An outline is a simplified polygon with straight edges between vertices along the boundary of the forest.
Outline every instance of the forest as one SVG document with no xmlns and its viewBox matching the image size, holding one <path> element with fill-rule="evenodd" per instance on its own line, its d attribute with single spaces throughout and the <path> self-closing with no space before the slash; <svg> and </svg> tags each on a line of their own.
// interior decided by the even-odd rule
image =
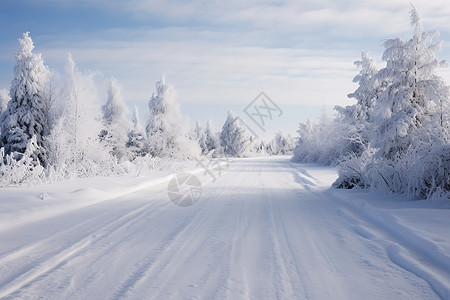
<svg viewBox="0 0 450 300">
<path fill-rule="evenodd" d="M 270 142 L 258 140 L 240 125 L 235 114 L 230 110 L 220 132 L 214 132 L 210 121 L 203 127 L 197 122 L 193 127 L 182 114 L 174 94 L 174 87 L 166 82 L 164 77 L 156 83 L 155 90 L 148 103 L 148 114 L 143 125 L 136 107 L 130 121 L 127 117 L 128 109 L 122 96 L 120 84 L 114 79 L 109 80 L 104 104 L 99 106 L 98 89 L 91 73 L 79 71 L 71 55 L 67 59 L 65 74 L 56 80 L 40 54 L 35 54 L 33 42 L 27 31 L 19 41 L 13 80 L 9 90 L 0 89 L 0 186 L 27 185 L 79 177 L 119 175 L 135 171 L 137 166 L 145 165 L 150 168 L 161 165 L 168 160 L 191 160 L 200 158 L 237 157 L 293 154 L 293 161 L 335 165 L 340 176 L 332 186 L 346 189 L 361 188 L 405 194 L 409 197 L 419 199 L 450 195 L 450 119 L 449 86 L 437 73 L 438 68 L 447 66 L 447 62 L 436 59 L 442 45 L 438 32 L 425 32 L 419 15 L 414 8 L 411 12 L 412 37 L 407 42 L 399 38 L 384 41 L 383 68 L 378 69 L 374 60 L 364 51 L 355 65 L 361 70 L 354 78 L 359 87 L 347 96 L 357 103 L 344 107 L 336 107 L 334 119 L 324 116 L 318 121 L 309 121 L 299 126 L 297 138 L 278 132 Z"/>
<path fill-rule="evenodd" d="M 238 122 L 235 114 L 230 111 L 220 132 L 214 132 L 210 120 L 204 128 L 197 122 L 193 127 L 182 114 L 176 101 L 174 87 L 166 82 L 164 77 L 156 81 L 155 90 L 148 103 L 148 115 L 142 126 L 136 106 L 130 122 L 127 117 L 128 108 L 122 95 L 120 84 L 114 79 L 108 80 L 105 104 L 99 105 L 98 89 L 91 73 L 79 71 L 70 53 L 69 53 L 63 78 L 56 80 L 44 62 L 42 55 L 33 53 L 33 41 L 27 31 L 19 41 L 20 46 L 16 56 L 14 75 L 9 92 L 4 89 L 0 90 L 0 128 L 1 132 L 0 147 L 0 186 L 27 185 L 83 177 L 121 175 L 135 171 L 143 165 L 150 169 L 161 167 L 165 162 L 175 160 L 193 160 L 201 157 L 214 158 L 225 156 L 239 157 L 260 155 L 291 154 L 294 146 L 294 140 L 291 136 L 278 132 L 272 141 L 266 142 L 256 139 Z"/>
</svg>

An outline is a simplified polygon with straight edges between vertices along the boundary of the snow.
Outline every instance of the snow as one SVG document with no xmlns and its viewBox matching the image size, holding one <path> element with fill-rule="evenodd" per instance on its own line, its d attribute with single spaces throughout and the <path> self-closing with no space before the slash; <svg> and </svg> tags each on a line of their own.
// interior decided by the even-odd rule
<svg viewBox="0 0 450 300">
<path fill-rule="evenodd" d="M 4 188 L 0 196 L 0 298 L 93 299 L 378 299 L 450 299 L 450 237 L 446 231 L 450 224 L 450 203 L 444 200 L 408 201 L 402 196 L 383 195 L 362 191 L 335 190 L 328 188 L 338 175 L 333 168 L 314 165 L 292 163 L 288 157 L 258 158 L 232 159 L 216 181 L 192 162 L 174 166 L 172 170 L 192 173 L 200 179 L 203 189 L 201 199 L 193 206 L 181 208 L 170 202 L 167 193 L 167 184 L 173 175 L 168 170 L 120 177 L 78 179 L 30 188 Z"/>
</svg>

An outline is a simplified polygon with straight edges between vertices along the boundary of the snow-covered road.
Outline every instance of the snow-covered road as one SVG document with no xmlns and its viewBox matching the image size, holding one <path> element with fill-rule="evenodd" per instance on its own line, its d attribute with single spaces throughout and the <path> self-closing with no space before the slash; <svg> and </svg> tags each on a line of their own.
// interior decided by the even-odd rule
<svg viewBox="0 0 450 300">
<path fill-rule="evenodd" d="M 450 267 L 444 263 L 450 251 L 441 245 L 429 242 L 440 249 L 442 259 L 429 257 L 409 239 L 389 230 L 363 209 L 342 200 L 342 194 L 327 190 L 337 175 L 333 169 L 292 163 L 285 157 L 235 160 L 214 183 L 207 174 L 198 173 L 203 189 L 200 201 L 191 207 L 180 208 L 168 200 L 166 179 L 118 197 L 110 197 L 71 209 L 65 208 L 59 214 L 57 207 L 52 207 L 52 213 L 39 218 L 33 212 L 33 218 L 27 220 L 25 212 L 18 223 L 5 230 L 0 229 L 0 298 L 15 299 L 179 299 L 427 299 L 450 298 Z M 77 190 L 80 198 L 95 197 L 95 191 Z"/>
</svg>

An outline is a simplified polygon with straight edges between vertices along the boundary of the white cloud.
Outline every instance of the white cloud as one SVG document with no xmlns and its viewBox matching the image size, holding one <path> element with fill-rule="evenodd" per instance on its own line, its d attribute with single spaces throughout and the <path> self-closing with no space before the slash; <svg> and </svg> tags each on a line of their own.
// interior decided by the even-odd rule
<svg viewBox="0 0 450 300">
<path fill-rule="evenodd" d="M 134 40 L 108 40 L 111 35 L 117 35 L 117 31 L 98 34 L 107 39 L 103 41 L 96 41 L 95 37 L 76 42 L 73 38 L 70 43 L 70 50 L 80 66 L 88 66 L 100 70 L 106 77 L 114 76 L 124 84 L 125 94 L 135 101 L 147 101 L 153 88 L 153 81 L 163 74 L 167 75 L 169 80 L 174 83 L 182 101 L 193 102 L 234 102 L 249 101 L 261 90 L 268 90 L 282 103 L 305 105 L 317 100 L 318 105 L 336 102 L 336 98 L 344 98 L 352 85 L 351 80 L 356 70 L 352 63 L 359 55 L 357 50 L 349 52 L 337 51 L 332 53 L 310 49 L 270 48 L 259 46 L 243 46 L 232 42 L 240 39 L 239 33 L 232 34 L 228 32 L 201 32 L 200 36 L 186 29 L 174 28 L 141 32 L 129 32 L 129 36 L 138 37 Z M 63 65 L 68 49 L 65 41 L 59 41 L 42 50 L 47 61 Z M 249 34 L 247 38 L 258 39 L 258 33 L 253 37 Z"/>
<path fill-rule="evenodd" d="M 403 0 L 352 1 L 338 1 L 325 0 L 311 1 L 288 0 L 282 1 L 233 0 L 229 1 L 209 0 L 192 1 L 140 0 L 123 1 L 119 0 L 96 0 L 66 1 L 46 0 L 54 5 L 67 6 L 82 5 L 133 19 L 133 26 L 127 26 L 87 32 L 66 32 L 60 35 L 46 36 L 46 43 L 40 44 L 37 36 L 38 51 L 42 51 L 47 62 L 53 67 L 64 64 L 67 52 L 71 51 L 80 68 L 90 68 L 101 72 L 104 76 L 117 78 L 124 87 L 124 94 L 131 105 L 136 104 L 144 107 L 154 88 L 154 83 L 163 73 L 175 85 L 181 102 L 186 105 L 203 103 L 244 104 L 251 101 L 262 89 L 278 103 L 287 105 L 329 107 L 350 103 L 346 95 L 354 90 L 353 77 L 357 72 L 352 62 L 359 58 L 360 50 L 367 50 L 376 60 L 380 60 L 383 49 L 381 43 L 385 39 L 401 36 L 408 39 L 411 31 L 409 24 L 409 4 Z M 431 2 L 423 0 L 414 3 L 422 14 L 426 30 L 438 29 L 450 37 L 449 19 L 450 9 L 446 1 L 439 0 Z M 440 57 L 445 58 L 450 51 L 446 50 Z"/>
<path fill-rule="evenodd" d="M 357 0 L 337 1 L 275 0 L 269 1 L 259 0 L 249 0 L 245 1 L 237 0 L 226 1 L 218 0 L 151 0 L 87 0 L 75 2 L 77 6 L 81 3 L 117 13 L 126 14 L 144 22 L 156 20 L 168 24 L 218 26 L 248 28 L 270 30 L 275 29 L 285 31 L 301 31 L 311 29 L 310 27 L 329 28 L 336 27 L 349 30 L 359 34 L 368 34 L 367 29 L 372 34 L 392 34 L 409 28 L 407 23 L 410 6 L 408 2 L 403 0 L 379 0 L 363 1 Z M 441 0 L 432 1 L 426 0 L 413 1 L 416 7 L 421 11 L 425 21 L 432 27 L 443 24 L 450 11 L 447 1 Z M 76 5 L 69 1 L 62 1 L 69 5 Z M 47 0 L 61 4 L 61 1 Z"/>
</svg>

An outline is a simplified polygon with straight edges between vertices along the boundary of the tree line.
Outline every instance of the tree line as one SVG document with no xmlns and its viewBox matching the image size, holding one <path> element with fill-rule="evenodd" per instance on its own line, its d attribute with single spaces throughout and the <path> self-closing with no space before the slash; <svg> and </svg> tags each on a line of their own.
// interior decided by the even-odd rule
<svg viewBox="0 0 450 300">
<path fill-rule="evenodd" d="M 120 84 L 114 79 L 109 80 L 106 93 L 106 104 L 98 105 L 98 90 L 94 80 L 94 74 L 79 71 L 71 55 L 68 55 L 64 76 L 57 80 L 44 62 L 41 54 L 35 54 L 33 41 L 27 31 L 19 41 L 19 49 L 17 53 L 13 79 L 9 90 L 0 89 L 0 186 L 56 180 L 84 176 L 110 175 L 127 173 L 144 164 L 151 166 L 169 160 L 187 160 L 205 157 L 265 155 L 292 153 L 294 142 L 292 138 L 279 132 L 271 142 L 257 141 L 237 122 L 234 113 L 230 112 L 220 132 L 214 132 L 210 121 L 203 127 L 197 122 L 196 126 L 191 126 L 182 115 L 176 100 L 173 86 L 167 83 L 164 77 L 156 82 L 155 90 L 148 103 L 148 115 L 142 126 L 136 106 L 131 121 L 127 119 L 128 110 L 121 92 Z"/>
</svg>

